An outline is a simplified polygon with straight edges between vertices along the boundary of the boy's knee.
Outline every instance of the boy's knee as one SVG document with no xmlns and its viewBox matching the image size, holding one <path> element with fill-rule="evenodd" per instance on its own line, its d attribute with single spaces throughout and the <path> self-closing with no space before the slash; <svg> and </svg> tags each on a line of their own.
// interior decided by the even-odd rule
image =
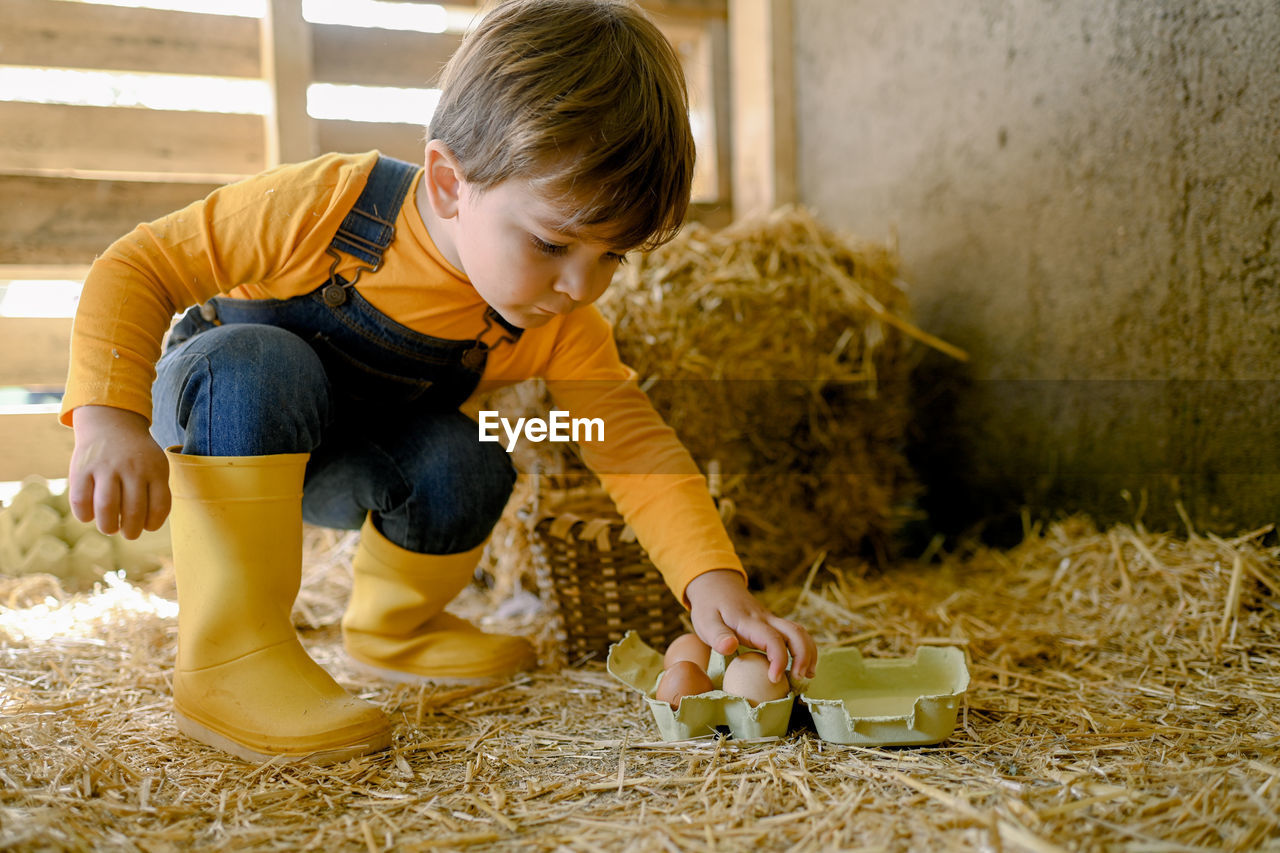
<svg viewBox="0 0 1280 853">
<path fill-rule="evenodd" d="M 500 518 L 512 493 L 516 479 L 516 472 L 508 454 L 493 444 L 474 442 L 466 446 L 466 454 L 453 447 L 449 455 L 451 463 L 447 471 L 437 471 L 425 487 L 431 489 L 432 494 L 423 496 L 432 505 L 432 514 L 442 527 L 454 530 L 464 538 L 476 540 L 469 545 L 458 546 L 457 551 L 480 543 Z M 463 531 L 474 531 L 469 537 Z"/>
<path fill-rule="evenodd" d="M 259 386 L 265 380 L 281 380 L 285 387 L 325 380 L 323 368 L 315 352 L 301 337 L 283 328 L 261 324 L 229 324 L 210 329 L 192 340 L 188 346 L 208 360 L 212 368 L 232 382 Z"/>
<path fill-rule="evenodd" d="M 216 455 L 255 455 L 310 451 L 319 443 L 322 430 L 329 419 L 328 381 L 318 356 L 301 337 L 278 327 L 254 324 L 227 324 L 203 332 L 166 357 L 160 364 L 156 398 L 157 405 L 171 401 L 186 451 Z M 157 412 L 158 420 L 167 413 Z"/>
<path fill-rule="evenodd" d="M 430 454 L 430 463 L 418 472 L 401 518 L 401 525 L 391 524 L 410 544 L 400 544 L 408 549 L 429 553 L 452 553 L 464 551 L 482 544 L 500 519 L 512 493 L 517 474 L 508 454 L 492 443 L 481 443 L 476 440 L 474 423 L 468 420 L 469 430 Z M 383 530 L 395 541 L 389 530 Z"/>
<path fill-rule="evenodd" d="M 494 443 L 478 443 L 477 456 L 478 464 L 484 468 L 482 478 L 487 502 L 486 513 L 495 523 L 501 515 L 512 493 L 517 477 L 516 469 L 512 463 L 510 454 Z"/>
</svg>

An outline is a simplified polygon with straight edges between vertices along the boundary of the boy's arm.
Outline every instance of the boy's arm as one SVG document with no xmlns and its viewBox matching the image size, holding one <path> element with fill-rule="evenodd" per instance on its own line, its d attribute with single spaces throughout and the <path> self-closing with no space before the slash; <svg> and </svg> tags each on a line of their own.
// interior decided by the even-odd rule
<svg viewBox="0 0 1280 853">
<path fill-rule="evenodd" d="M 748 591 L 745 572 L 708 492 L 706 481 L 672 429 L 661 419 L 637 384 L 635 373 L 620 363 L 609 326 L 593 307 L 572 314 L 546 372 L 547 386 L 557 404 L 576 417 L 599 417 L 604 423 L 605 441 L 579 444 L 584 458 L 597 475 L 676 596 L 690 609 L 698 635 L 721 651 L 733 651 L 739 641 L 768 652 L 772 674 L 779 677 L 786 666 L 786 649 L 791 648 L 797 675 L 811 670 L 816 657 L 813 641 L 803 627 L 769 613 Z"/>
<path fill-rule="evenodd" d="M 62 423 L 72 425 L 71 410 L 83 405 L 105 405 L 135 412 L 150 420 L 151 386 L 162 340 L 175 313 L 238 286 L 272 283 L 287 289 L 293 281 L 308 283 L 307 290 L 323 281 L 329 260 L 323 250 L 363 185 L 362 178 L 374 160 L 347 161 L 327 156 L 305 164 L 280 168 L 216 190 L 209 196 L 153 222 L 142 224 L 115 242 L 93 263 L 82 290 L 72 334 L 70 371 L 61 414 Z M 266 292 L 262 295 L 296 295 Z"/>
<path fill-rule="evenodd" d="M 166 458 L 147 432 L 151 416 L 151 388 L 163 336 L 176 312 L 240 285 L 278 282 L 283 292 L 294 281 L 312 284 L 321 281 L 329 259 L 322 253 L 345 210 L 364 185 L 357 178 L 373 158 L 352 162 L 330 157 L 266 173 L 214 191 L 211 195 L 154 222 L 142 224 L 110 246 L 92 265 L 81 295 L 72 332 L 70 370 L 61 413 L 61 422 L 74 428 L 76 441 L 68 476 L 68 495 L 77 518 L 96 521 L 103 532 L 121 531 L 130 539 L 161 524 L 169 508 Z"/>
</svg>

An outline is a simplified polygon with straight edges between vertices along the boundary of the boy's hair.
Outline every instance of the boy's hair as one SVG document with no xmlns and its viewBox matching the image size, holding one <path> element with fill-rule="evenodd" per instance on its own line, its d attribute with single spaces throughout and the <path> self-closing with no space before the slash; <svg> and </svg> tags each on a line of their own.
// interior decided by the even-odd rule
<svg viewBox="0 0 1280 853">
<path fill-rule="evenodd" d="M 563 210 L 565 231 L 600 229 L 594 233 L 617 247 L 649 249 L 668 241 L 678 231 L 688 207 L 695 148 L 689 124 L 687 89 L 677 54 L 655 25 L 630 0 L 505 0 L 488 13 L 465 39 L 443 71 L 440 97 L 427 136 L 443 141 L 458 161 L 466 181 L 482 191 L 508 179 L 525 179 Z"/>
</svg>

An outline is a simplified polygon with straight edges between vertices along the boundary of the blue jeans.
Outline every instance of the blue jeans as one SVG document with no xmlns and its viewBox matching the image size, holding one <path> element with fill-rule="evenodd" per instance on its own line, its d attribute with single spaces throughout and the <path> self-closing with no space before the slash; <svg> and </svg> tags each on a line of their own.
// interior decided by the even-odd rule
<svg viewBox="0 0 1280 853">
<path fill-rule="evenodd" d="M 153 390 L 153 435 L 162 446 L 180 445 L 183 453 L 208 456 L 245 456 L 308 452 L 302 515 L 309 523 L 342 529 L 358 529 L 368 513 L 387 540 L 413 552 L 445 555 L 468 550 L 484 542 L 503 511 L 515 482 L 515 470 L 500 444 L 479 442 L 476 423 L 458 411 L 483 371 L 484 349 L 473 341 L 447 341 L 422 335 L 390 320 L 352 290 L 344 305 L 328 306 L 318 292 L 286 300 L 212 300 L 218 317 L 210 322 L 193 309 L 178 324 L 160 361 Z"/>
</svg>

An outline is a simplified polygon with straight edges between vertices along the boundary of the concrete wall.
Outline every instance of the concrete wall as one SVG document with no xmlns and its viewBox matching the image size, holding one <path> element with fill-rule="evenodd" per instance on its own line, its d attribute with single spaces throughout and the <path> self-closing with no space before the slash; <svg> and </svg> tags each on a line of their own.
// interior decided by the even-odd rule
<svg viewBox="0 0 1280 853">
<path fill-rule="evenodd" d="M 1276 0 L 972 0 L 793 0 L 800 198 L 831 225 L 875 238 L 896 229 L 921 325 L 973 353 L 967 366 L 929 356 L 918 371 L 920 419 L 913 453 L 931 491 L 925 505 L 943 528 L 1015 516 L 1018 508 L 1091 511 L 1104 519 L 1133 518 L 1141 490 L 1149 490 L 1148 522 L 1175 521 L 1174 498 L 1182 500 L 1197 521 L 1231 527 L 1275 521 L 1280 507 L 1280 398 L 1274 381 L 1280 368 L 1280 8 Z"/>
</svg>

